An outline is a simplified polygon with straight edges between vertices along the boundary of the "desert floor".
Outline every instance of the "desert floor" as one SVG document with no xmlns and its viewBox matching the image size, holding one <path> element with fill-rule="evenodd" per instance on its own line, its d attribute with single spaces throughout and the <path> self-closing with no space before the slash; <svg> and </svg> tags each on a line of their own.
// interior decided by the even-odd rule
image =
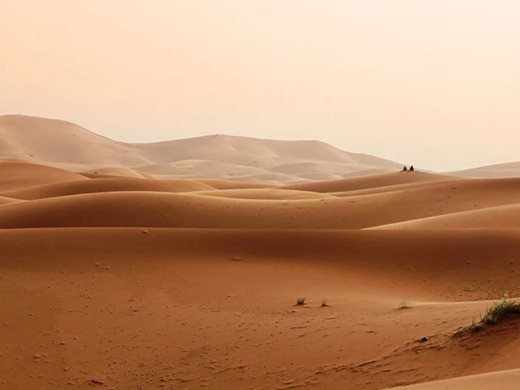
<svg viewBox="0 0 520 390">
<path fill-rule="evenodd" d="M 98 388 L 103 389 L 381 389 L 410 385 L 412 389 L 518 389 L 520 361 L 520 319 L 511 319 L 477 332 L 454 337 L 455 330 L 472 324 L 497 298 L 520 296 L 520 179 L 467 179 L 416 172 L 402 172 L 282 187 L 271 187 L 217 180 L 164 180 L 113 175 L 91 175 L 13 160 L 0 162 L 0 389 Z M 297 298 L 305 298 L 305 305 L 296 305 Z"/>
</svg>

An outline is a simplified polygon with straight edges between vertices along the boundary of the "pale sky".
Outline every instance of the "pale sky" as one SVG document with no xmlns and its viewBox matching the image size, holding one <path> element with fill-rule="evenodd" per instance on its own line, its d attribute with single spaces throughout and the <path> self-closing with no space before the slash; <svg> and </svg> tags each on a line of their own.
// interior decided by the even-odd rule
<svg viewBox="0 0 520 390">
<path fill-rule="evenodd" d="M 279 139 L 319 139 L 349 151 L 368 153 L 434 170 L 452 170 L 499 162 L 520 160 L 520 0 L 56 0 L 0 0 L 0 114 L 20 113 L 66 119 L 118 140 L 144 142 L 220 133 Z"/>
</svg>

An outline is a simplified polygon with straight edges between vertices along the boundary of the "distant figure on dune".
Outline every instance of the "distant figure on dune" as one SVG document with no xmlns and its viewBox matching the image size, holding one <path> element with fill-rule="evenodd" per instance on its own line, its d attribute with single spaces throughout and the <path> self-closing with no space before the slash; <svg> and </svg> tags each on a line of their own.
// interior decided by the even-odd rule
<svg viewBox="0 0 520 390">
<path fill-rule="evenodd" d="M 409 169 L 409 171 L 415 171 L 415 169 L 413 165 L 411 165 Z"/>
<path fill-rule="evenodd" d="M 404 172 L 408 171 L 408 169 L 406 165 L 404 165 L 402 171 Z"/>
</svg>

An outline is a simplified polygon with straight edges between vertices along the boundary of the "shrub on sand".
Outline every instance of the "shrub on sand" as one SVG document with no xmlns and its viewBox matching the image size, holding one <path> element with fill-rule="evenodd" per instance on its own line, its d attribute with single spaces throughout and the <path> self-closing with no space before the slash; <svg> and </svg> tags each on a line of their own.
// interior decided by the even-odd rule
<svg viewBox="0 0 520 390">
<path fill-rule="evenodd" d="M 473 322 L 469 327 L 458 329 L 455 333 L 456 337 L 465 334 L 467 330 L 474 332 L 479 331 L 490 325 L 495 325 L 507 318 L 511 316 L 516 316 L 520 315 L 520 302 L 516 300 L 511 300 L 506 298 L 505 297 L 488 308 L 486 310 L 478 322 Z"/>
</svg>

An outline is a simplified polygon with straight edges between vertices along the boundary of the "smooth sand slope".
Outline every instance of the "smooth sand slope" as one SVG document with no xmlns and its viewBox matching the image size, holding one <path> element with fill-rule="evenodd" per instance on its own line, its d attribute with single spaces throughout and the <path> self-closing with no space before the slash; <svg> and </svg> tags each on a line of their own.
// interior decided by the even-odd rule
<svg viewBox="0 0 520 390">
<path fill-rule="evenodd" d="M 2 159 L 0 161 L 0 191 L 6 191 L 24 188 L 51 183 L 61 183 L 76 180 L 86 180 L 82 175 L 56 168 L 29 163 L 23 161 Z"/>
<path fill-rule="evenodd" d="M 490 389 L 511 390 L 516 390 L 520 381 L 520 372 L 519 368 L 514 370 L 510 370 L 470 376 L 448 380 L 438 381 L 417 385 L 412 385 L 404 387 L 398 387 L 393 389 L 408 390 L 486 390 Z"/>
<path fill-rule="evenodd" d="M 58 120 L 16 115 L 0 116 L 0 156 L 18 158 L 30 161 L 75 167 L 110 166 L 131 166 L 147 163 L 147 159 L 137 154 L 130 148 L 105 137 L 95 134 L 80 126 L 69 122 Z"/>
<path fill-rule="evenodd" d="M 338 193 L 359 190 L 370 190 L 379 189 L 383 187 L 394 187 L 399 185 L 435 181 L 440 181 L 452 179 L 457 179 L 456 177 L 420 172 L 404 172 L 398 171 L 393 173 L 383 174 L 378 174 L 341 180 L 321 181 L 287 186 L 284 188 L 299 190 L 319 192 Z"/>
<path fill-rule="evenodd" d="M 0 328 L 0 389 L 156 389 L 352 389 L 371 390 L 418 384 L 417 389 L 515 388 L 520 362 L 520 318 L 513 317 L 479 332 L 453 337 L 455 331 L 476 321 L 488 306 L 505 295 L 520 298 L 520 230 L 516 224 L 520 197 L 520 179 L 462 179 L 418 172 L 399 172 L 296 186 L 277 187 L 226 180 L 167 180 L 137 177 L 125 170 L 83 174 L 20 161 L 0 162 Z M 167 155 L 168 145 L 159 145 L 152 153 Z M 305 149 L 292 151 L 294 159 L 311 151 Z M 283 166 L 283 175 L 301 166 Z M 297 298 L 305 298 L 305 305 L 296 305 Z"/>
<path fill-rule="evenodd" d="M 374 227 L 380 229 L 435 229 L 458 228 L 520 228 L 520 203 L 518 204 L 508 205 L 454 213 L 451 214 L 419 219 L 397 223 Z"/>
<path fill-rule="evenodd" d="M 176 229 L 78 229 L 29 229 L 0 231 L 0 245 L 3 249 L 1 286 L 4 339 L 0 356 L 1 381 L 4 388 L 88 388 L 92 386 L 121 389 L 170 387 L 177 388 L 276 388 L 373 389 L 512 368 L 519 364 L 520 345 L 514 336 L 520 324 L 514 321 L 476 335 L 453 339 L 453 330 L 470 323 L 488 303 L 474 300 L 500 297 L 504 292 L 520 295 L 518 276 L 510 269 L 519 265 L 515 259 L 520 250 L 520 232 L 426 232 L 332 231 Z M 293 305 L 300 295 L 308 299 L 304 308 Z M 397 310 L 405 299 L 412 309 Z M 329 307 L 320 307 L 324 296 Z M 429 337 L 424 344 L 416 340 Z"/>
<path fill-rule="evenodd" d="M 228 198 L 248 199 L 279 200 L 315 199 L 320 199 L 333 198 L 333 195 L 318 193 L 309 191 L 289 190 L 277 188 L 252 188 L 248 189 L 237 189 L 221 190 L 203 191 L 197 192 L 197 195 L 214 196 Z"/>
</svg>

